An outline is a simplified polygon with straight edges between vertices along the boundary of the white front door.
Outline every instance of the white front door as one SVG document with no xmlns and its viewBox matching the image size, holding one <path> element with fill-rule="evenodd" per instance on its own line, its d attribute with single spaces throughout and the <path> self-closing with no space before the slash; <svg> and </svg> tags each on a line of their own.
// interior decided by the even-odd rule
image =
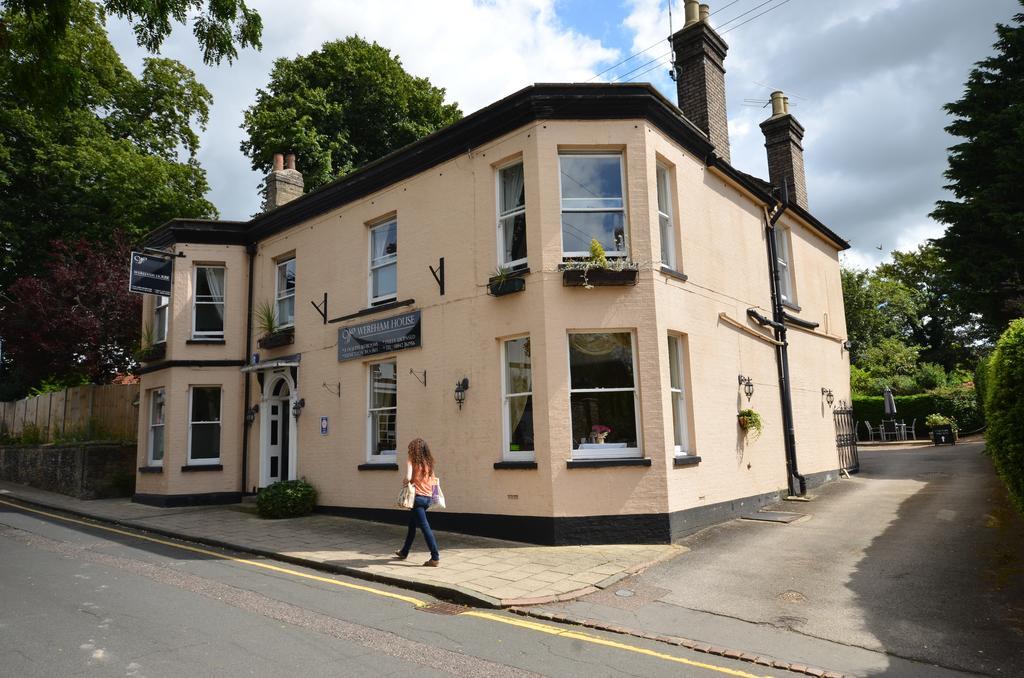
<svg viewBox="0 0 1024 678">
<path fill-rule="evenodd" d="M 291 428 L 291 392 L 288 381 L 283 376 L 271 381 L 268 387 L 268 394 L 264 401 L 265 422 L 262 431 L 261 477 L 262 485 L 266 486 L 278 481 L 294 478 L 294 457 L 292 453 L 293 439 Z"/>
</svg>

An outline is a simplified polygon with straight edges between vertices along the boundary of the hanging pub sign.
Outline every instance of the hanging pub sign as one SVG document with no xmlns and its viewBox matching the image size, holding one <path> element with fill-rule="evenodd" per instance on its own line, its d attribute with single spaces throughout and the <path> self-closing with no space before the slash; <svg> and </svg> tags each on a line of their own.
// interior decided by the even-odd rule
<svg viewBox="0 0 1024 678">
<path fill-rule="evenodd" d="M 421 346 L 421 332 L 420 311 L 414 311 L 396 316 L 340 329 L 338 344 L 338 361 L 344 361 L 409 348 Z"/>
<path fill-rule="evenodd" d="M 173 265 L 173 258 L 148 255 L 138 252 L 131 252 L 130 275 L 130 283 L 129 288 L 131 292 L 170 296 Z"/>
</svg>

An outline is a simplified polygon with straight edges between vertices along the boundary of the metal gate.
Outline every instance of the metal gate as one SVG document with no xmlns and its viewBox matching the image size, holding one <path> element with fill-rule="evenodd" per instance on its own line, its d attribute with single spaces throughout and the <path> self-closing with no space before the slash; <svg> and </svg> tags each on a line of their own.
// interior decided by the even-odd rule
<svg viewBox="0 0 1024 678">
<path fill-rule="evenodd" d="M 841 400 L 834 410 L 834 420 L 836 432 L 836 442 L 840 464 L 840 468 L 846 469 L 850 473 L 855 473 L 859 471 L 859 457 L 857 447 L 857 436 L 852 405 L 851 407 Z"/>
</svg>

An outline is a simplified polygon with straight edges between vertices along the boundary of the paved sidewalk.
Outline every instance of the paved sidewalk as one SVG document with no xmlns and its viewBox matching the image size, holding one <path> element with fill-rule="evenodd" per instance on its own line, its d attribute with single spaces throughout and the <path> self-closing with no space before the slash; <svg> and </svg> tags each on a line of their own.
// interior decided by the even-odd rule
<svg viewBox="0 0 1024 678">
<path fill-rule="evenodd" d="M 646 568 L 685 552 L 686 548 L 674 545 L 606 545 L 546 547 L 445 532 L 435 532 L 443 555 L 441 568 L 421 567 L 429 556 L 420 534 L 407 561 L 397 561 L 391 554 L 403 543 L 406 527 L 317 514 L 296 519 L 266 520 L 257 517 L 254 504 L 208 507 L 160 508 L 134 503 L 126 499 L 86 501 L 0 480 L 0 497 L 20 499 L 34 504 L 162 534 L 253 553 L 321 569 L 384 582 L 484 606 L 503 607 L 563 601 L 596 592 Z"/>
</svg>

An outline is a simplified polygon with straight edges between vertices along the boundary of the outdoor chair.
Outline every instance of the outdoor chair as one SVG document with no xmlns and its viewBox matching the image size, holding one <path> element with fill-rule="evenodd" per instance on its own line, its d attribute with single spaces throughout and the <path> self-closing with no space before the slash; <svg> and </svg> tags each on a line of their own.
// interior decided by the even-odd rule
<svg viewBox="0 0 1024 678">
<path fill-rule="evenodd" d="M 883 420 L 881 427 L 881 436 L 883 441 L 890 440 L 899 440 L 899 424 L 894 420 Z"/>
<path fill-rule="evenodd" d="M 911 424 L 907 429 L 907 440 L 916 440 L 916 418 L 914 418 Z"/>
<path fill-rule="evenodd" d="M 868 441 L 874 441 L 876 436 L 876 435 L 880 434 L 880 427 L 872 427 L 869 421 L 864 421 L 863 424 L 867 428 L 868 434 Z"/>
</svg>

